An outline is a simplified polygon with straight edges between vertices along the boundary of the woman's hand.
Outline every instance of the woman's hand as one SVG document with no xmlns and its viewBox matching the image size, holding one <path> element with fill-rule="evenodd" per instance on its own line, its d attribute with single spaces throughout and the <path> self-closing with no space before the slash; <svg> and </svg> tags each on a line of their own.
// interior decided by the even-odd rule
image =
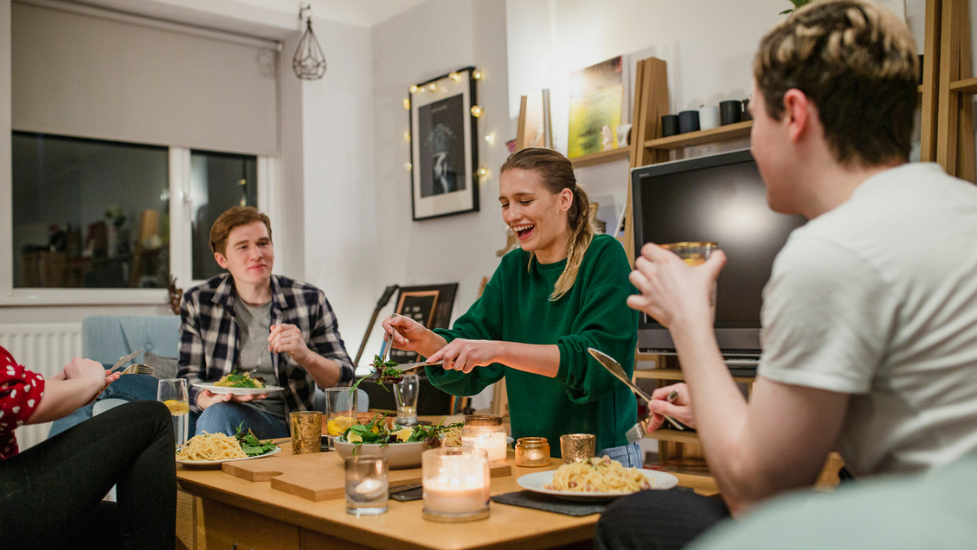
<svg viewBox="0 0 977 550">
<path fill-rule="evenodd" d="M 646 312 L 668 329 L 686 322 L 713 324 L 710 302 L 713 286 L 726 260 L 724 253 L 718 250 L 712 253 L 707 261 L 699 266 L 687 266 L 677 254 L 652 244 L 646 244 L 642 249 L 642 255 L 635 262 L 635 269 L 628 278 L 642 294 L 629 296 L 626 302 L 630 308 Z"/>
<path fill-rule="evenodd" d="M 443 361 L 443 368 L 447 370 L 455 370 L 468 373 L 477 367 L 489 365 L 500 361 L 503 350 L 503 342 L 488 340 L 477 340 L 455 339 L 427 358 L 427 362 Z"/>
<path fill-rule="evenodd" d="M 652 394 L 652 401 L 647 404 L 651 417 L 648 427 L 648 432 L 652 432 L 658 429 L 665 421 L 664 414 L 694 429 L 696 424 L 691 404 L 690 395 L 686 383 L 680 383 L 656 389 Z M 670 403 L 667 398 L 672 391 L 676 391 L 677 397 Z"/>
<path fill-rule="evenodd" d="M 382 325 L 386 334 L 392 334 L 392 347 L 403 350 L 416 352 L 425 357 L 429 357 L 445 346 L 446 340 L 429 330 L 419 323 L 408 317 L 396 314 L 383 320 Z"/>
</svg>

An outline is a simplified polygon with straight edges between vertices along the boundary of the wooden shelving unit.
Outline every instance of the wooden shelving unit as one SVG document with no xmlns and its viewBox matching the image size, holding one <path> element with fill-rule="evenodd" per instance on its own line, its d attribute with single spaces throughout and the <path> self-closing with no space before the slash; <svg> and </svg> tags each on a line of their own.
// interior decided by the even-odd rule
<svg viewBox="0 0 977 550">
<path fill-rule="evenodd" d="M 693 132 L 666 137 L 647 140 L 644 145 L 646 149 L 661 151 L 675 150 L 696 145 L 709 144 L 738 139 L 749 138 L 753 122 L 749 120 L 706 130 Z"/>
<path fill-rule="evenodd" d="M 630 152 L 630 147 L 621 147 L 615 149 L 588 154 L 570 159 L 574 168 L 578 168 L 596 165 L 614 161 L 627 159 Z"/>
</svg>

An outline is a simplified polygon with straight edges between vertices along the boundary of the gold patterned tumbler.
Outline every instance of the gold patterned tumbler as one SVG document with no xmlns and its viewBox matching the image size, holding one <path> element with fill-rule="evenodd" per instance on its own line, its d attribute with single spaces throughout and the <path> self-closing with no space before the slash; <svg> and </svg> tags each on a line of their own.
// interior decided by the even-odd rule
<svg viewBox="0 0 977 550">
<path fill-rule="evenodd" d="M 298 411 L 290 413 L 290 429 L 293 454 L 320 453 L 321 447 L 322 413 L 319 411 Z"/>
<path fill-rule="evenodd" d="M 596 437 L 592 434 L 568 434 L 560 436 L 561 455 L 565 464 L 583 461 L 593 457 L 595 452 Z"/>
</svg>

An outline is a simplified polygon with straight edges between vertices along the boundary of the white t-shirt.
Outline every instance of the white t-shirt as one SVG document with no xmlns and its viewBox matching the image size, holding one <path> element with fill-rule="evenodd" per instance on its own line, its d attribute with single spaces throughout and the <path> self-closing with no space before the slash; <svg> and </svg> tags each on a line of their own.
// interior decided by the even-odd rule
<svg viewBox="0 0 977 550">
<path fill-rule="evenodd" d="M 946 175 L 938 165 L 914 163 L 889 170 L 862 183 L 847 202 L 795 230 L 774 262 L 771 278 L 764 290 L 762 343 L 765 347 L 758 374 L 779 382 L 853 394 L 837 446 L 847 465 L 856 475 L 916 472 L 947 464 L 977 449 L 977 187 Z"/>
</svg>

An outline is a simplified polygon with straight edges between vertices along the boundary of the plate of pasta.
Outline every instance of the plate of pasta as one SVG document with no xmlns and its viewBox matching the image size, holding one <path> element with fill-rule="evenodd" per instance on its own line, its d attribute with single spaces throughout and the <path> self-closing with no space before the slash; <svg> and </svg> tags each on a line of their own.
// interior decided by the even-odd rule
<svg viewBox="0 0 977 550">
<path fill-rule="evenodd" d="M 281 448 L 270 441 L 260 442 L 249 430 L 247 435 L 242 435 L 240 430 L 236 437 L 218 433 L 214 434 L 207 433 L 194 436 L 176 450 L 176 463 L 191 467 L 217 467 L 226 462 L 263 458 L 280 452 Z"/>
<path fill-rule="evenodd" d="M 606 500 L 648 489 L 668 489 L 678 485 L 678 480 L 675 476 L 661 471 L 623 467 L 620 462 L 611 460 L 605 457 L 596 457 L 585 461 L 562 465 L 555 470 L 534 473 L 521 476 L 517 480 L 517 484 L 530 491 L 547 494 L 570 500 Z"/>
</svg>

